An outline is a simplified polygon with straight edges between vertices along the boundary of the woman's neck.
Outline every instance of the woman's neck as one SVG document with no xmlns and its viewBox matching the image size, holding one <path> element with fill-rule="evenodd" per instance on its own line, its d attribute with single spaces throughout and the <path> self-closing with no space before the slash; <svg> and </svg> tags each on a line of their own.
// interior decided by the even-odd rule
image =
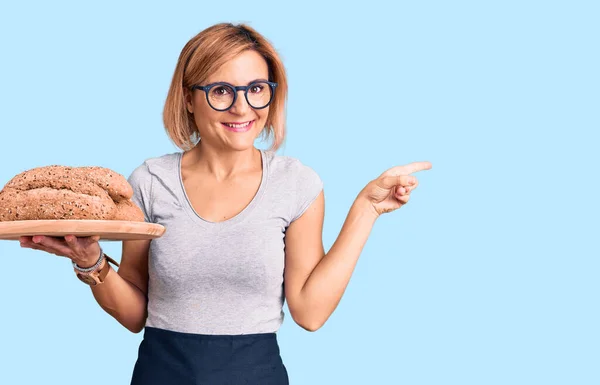
<svg viewBox="0 0 600 385">
<path fill-rule="evenodd" d="M 212 147 L 200 141 L 196 146 L 187 153 L 183 166 L 197 172 L 213 175 L 216 180 L 221 181 L 234 177 L 238 174 L 257 170 L 257 168 L 260 170 L 262 166 L 261 161 L 260 151 L 253 146 L 243 151 L 233 151 L 235 150 L 225 151 Z"/>
</svg>

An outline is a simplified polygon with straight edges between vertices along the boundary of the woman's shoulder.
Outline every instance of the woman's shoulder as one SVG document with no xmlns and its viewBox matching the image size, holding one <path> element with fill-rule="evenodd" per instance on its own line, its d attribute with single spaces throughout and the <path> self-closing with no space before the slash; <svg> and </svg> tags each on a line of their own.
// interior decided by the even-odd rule
<svg viewBox="0 0 600 385">
<path fill-rule="evenodd" d="M 309 169 L 314 171 L 311 167 L 298 158 L 293 156 L 283 155 L 278 154 L 272 151 L 265 151 L 265 153 L 269 162 L 271 169 L 286 173 L 295 173 L 304 171 Z"/>
<path fill-rule="evenodd" d="M 166 180 L 173 179 L 176 174 L 177 163 L 181 153 L 179 152 L 175 152 L 146 158 L 135 167 L 128 177 L 128 181 L 132 186 L 137 185 L 143 185 L 150 186 L 153 179 Z"/>
<path fill-rule="evenodd" d="M 289 208 L 289 221 L 291 222 L 299 218 L 302 214 L 312 203 L 316 199 L 323 188 L 323 183 L 315 169 L 302 161 L 298 158 L 290 156 L 280 155 L 272 153 L 270 156 L 270 166 L 271 184 L 277 192 L 277 195 L 287 197 L 284 201 L 290 202 L 287 207 Z"/>
<path fill-rule="evenodd" d="M 151 157 L 145 158 L 141 163 L 137 165 L 133 172 L 133 173 L 144 174 L 151 174 L 160 173 L 163 171 L 167 171 L 172 170 L 174 166 L 176 166 L 182 152 L 171 152 L 173 153 L 168 153 Z"/>
<path fill-rule="evenodd" d="M 275 152 L 270 151 L 266 152 L 269 163 L 269 171 L 275 180 L 288 181 L 294 180 L 295 182 L 301 181 L 316 181 L 320 184 L 320 179 L 318 174 L 314 168 L 296 157 L 276 154 Z"/>
</svg>

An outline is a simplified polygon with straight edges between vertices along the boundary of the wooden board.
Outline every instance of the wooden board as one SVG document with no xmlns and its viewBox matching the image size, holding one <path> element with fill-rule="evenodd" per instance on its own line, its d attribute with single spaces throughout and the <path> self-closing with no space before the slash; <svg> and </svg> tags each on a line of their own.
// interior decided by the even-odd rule
<svg viewBox="0 0 600 385">
<path fill-rule="evenodd" d="M 163 235 L 165 231 L 164 226 L 158 224 L 143 222 L 108 220 L 23 220 L 21 221 L 14 221 L 0 222 L 0 240 L 18 240 L 20 236 L 44 235 L 49 236 L 62 237 L 69 234 L 81 237 L 96 235 L 100 236 L 100 240 L 113 241 L 151 239 L 157 238 Z"/>
</svg>

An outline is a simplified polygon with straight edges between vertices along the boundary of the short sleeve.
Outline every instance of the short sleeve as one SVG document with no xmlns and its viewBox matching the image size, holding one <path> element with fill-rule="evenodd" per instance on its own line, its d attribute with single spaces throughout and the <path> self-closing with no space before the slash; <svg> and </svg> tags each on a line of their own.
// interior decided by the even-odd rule
<svg viewBox="0 0 600 385">
<path fill-rule="evenodd" d="M 133 190 L 132 201 L 141 209 L 144 214 L 144 220 L 147 222 L 153 223 L 151 209 L 152 179 L 146 163 L 144 163 L 136 168 L 127 179 Z"/>
<path fill-rule="evenodd" d="M 310 167 L 303 164 L 298 161 L 297 167 L 295 199 L 292 216 L 292 222 L 301 217 L 302 215 L 318 197 L 323 188 L 323 182 L 317 173 Z"/>
</svg>

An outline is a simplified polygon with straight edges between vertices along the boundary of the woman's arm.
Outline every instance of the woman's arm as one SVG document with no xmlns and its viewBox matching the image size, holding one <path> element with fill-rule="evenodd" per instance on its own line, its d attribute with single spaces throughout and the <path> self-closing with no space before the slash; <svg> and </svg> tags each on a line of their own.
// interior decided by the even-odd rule
<svg viewBox="0 0 600 385">
<path fill-rule="evenodd" d="M 324 197 L 322 193 L 302 216 L 290 225 L 286 233 L 286 242 L 285 289 L 286 299 L 292 317 L 298 325 L 309 331 L 315 331 L 323 325 L 336 308 L 348 284 L 362 250 L 367 240 L 377 216 L 373 209 L 369 209 L 365 204 L 358 199 L 352 206 L 337 239 L 326 255 L 322 243 L 322 232 L 324 216 Z"/>
<path fill-rule="evenodd" d="M 138 333 L 144 328 L 147 316 L 147 294 L 148 276 L 147 265 L 150 240 L 139 240 L 135 241 L 123 241 L 123 247 L 122 256 L 118 272 L 111 268 L 103 284 L 91 286 L 92 293 L 99 305 L 125 327 L 133 333 Z"/>
<path fill-rule="evenodd" d="M 322 233 L 324 217 L 324 196 L 323 191 L 302 216 L 290 224 L 286 232 L 285 243 L 286 255 L 284 281 L 286 299 L 292 317 L 298 325 L 309 331 L 316 331 L 325 323 L 337 306 L 348 284 L 359 257 L 377 218 L 383 213 L 395 210 L 408 202 L 411 193 L 418 185 L 416 178 L 406 174 L 431 168 L 430 162 L 417 162 L 406 166 L 396 167 L 386 171 L 378 178 L 367 185 L 358 196 L 350 209 L 339 235 L 329 251 L 325 254 L 322 242 Z"/>
</svg>

